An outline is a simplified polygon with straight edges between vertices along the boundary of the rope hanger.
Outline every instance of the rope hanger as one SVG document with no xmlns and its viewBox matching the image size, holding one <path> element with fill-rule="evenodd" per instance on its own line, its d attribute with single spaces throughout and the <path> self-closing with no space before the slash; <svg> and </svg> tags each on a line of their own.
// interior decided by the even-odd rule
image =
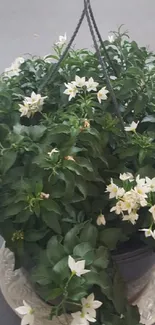
<svg viewBox="0 0 155 325">
<path fill-rule="evenodd" d="M 91 5 L 90 0 L 84 0 L 84 8 L 81 15 L 75 30 L 67 46 L 61 56 L 59 60 L 55 65 L 50 67 L 48 72 L 39 88 L 39 92 L 41 92 L 45 88 L 49 81 L 51 82 L 55 80 L 54 79 L 59 68 L 63 60 L 67 54 L 73 43 L 78 33 L 83 21 L 85 16 L 86 16 L 87 21 L 92 38 L 98 59 L 104 76 L 105 76 L 107 87 L 111 96 L 112 101 L 118 118 L 120 122 L 122 130 L 124 130 L 124 125 L 123 120 L 120 113 L 118 104 L 113 88 L 111 84 L 110 78 L 107 72 L 106 62 L 104 60 L 101 54 L 100 48 L 97 41 L 96 36 L 97 35 L 100 45 L 103 50 L 106 57 L 116 76 L 117 76 L 116 70 L 115 69 L 103 42 L 95 19 Z"/>
</svg>

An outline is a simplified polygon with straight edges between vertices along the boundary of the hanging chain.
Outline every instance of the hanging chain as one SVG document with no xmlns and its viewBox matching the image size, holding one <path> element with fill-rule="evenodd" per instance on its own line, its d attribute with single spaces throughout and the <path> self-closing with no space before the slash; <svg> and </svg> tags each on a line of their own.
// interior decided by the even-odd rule
<svg viewBox="0 0 155 325">
<path fill-rule="evenodd" d="M 67 54 L 73 43 L 79 30 L 85 16 L 85 7 L 83 10 L 80 18 L 76 28 L 67 46 L 61 56 L 59 60 L 54 66 L 50 67 L 49 71 L 47 77 L 46 75 L 43 81 L 38 90 L 40 93 L 45 88 L 49 81 L 51 81 L 50 82 L 54 80 L 55 75 L 59 68 L 62 62 Z"/>
<path fill-rule="evenodd" d="M 90 1 L 86 2 L 88 3 L 88 8 L 90 15 L 94 28 L 95 31 L 98 37 L 100 44 L 103 49 L 104 52 L 107 59 L 108 62 L 109 60 L 109 65 L 111 66 L 113 70 L 115 75 L 118 77 L 118 74 L 114 66 L 112 61 L 106 48 L 103 41 L 97 25 L 93 12 Z"/>
<path fill-rule="evenodd" d="M 123 131 L 124 129 L 124 123 L 121 115 L 119 109 L 118 103 L 112 86 L 111 83 L 109 76 L 107 72 L 106 65 L 103 58 L 102 57 L 97 41 L 95 35 L 91 21 L 91 19 L 89 15 L 88 7 L 89 7 L 90 0 L 84 0 L 85 11 L 87 19 L 88 24 L 93 41 L 97 56 L 102 69 L 103 73 L 105 76 L 106 81 L 108 89 L 112 99 L 116 112 L 117 115 L 120 121 L 120 123 Z"/>
</svg>

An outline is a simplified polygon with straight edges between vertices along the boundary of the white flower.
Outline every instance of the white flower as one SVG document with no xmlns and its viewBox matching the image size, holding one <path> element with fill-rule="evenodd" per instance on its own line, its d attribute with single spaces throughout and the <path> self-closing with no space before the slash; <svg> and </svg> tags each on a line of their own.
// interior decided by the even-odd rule
<svg viewBox="0 0 155 325">
<path fill-rule="evenodd" d="M 41 192 L 40 194 L 40 198 L 43 199 L 49 199 L 50 195 L 51 194 L 47 193 Z"/>
<path fill-rule="evenodd" d="M 118 215 L 122 213 L 123 211 L 122 207 L 123 201 L 121 201 L 121 200 L 117 202 L 116 205 L 117 206 L 112 207 L 110 211 L 110 212 L 114 212 L 113 211 Z"/>
<path fill-rule="evenodd" d="M 15 309 L 18 314 L 23 315 L 23 317 L 21 321 L 21 325 L 33 325 L 34 321 L 34 311 L 23 299 L 23 306 L 21 306 Z"/>
<path fill-rule="evenodd" d="M 109 195 L 110 200 L 111 199 L 114 198 L 118 198 L 123 196 L 125 192 L 126 191 L 122 188 L 120 188 L 115 184 L 113 183 L 113 179 L 111 179 L 111 183 L 107 186 L 106 191 L 107 192 L 111 193 Z"/>
<path fill-rule="evenodd" d="M 58 153 L 60 151 L 56 148 L 54 148 L 49 152 L 48 153 L 49 157 L 51 157 L 54 153 Z"/>
<path fill-rule="evenodd" d="M 145 178 L 140 178 L 140 176 L 139 174 L 136 178 L 136 181 L 137 185 L 144 186 L 146 185 L 146 181 Z"/>
<path fill-rule="evenodd" d="M 108 38 L 109 42 L 112 43 L 115 41 L 115 36 L 113 35 L 109 35 Z"/>
<path fill-rule="evenodd" d="M 88 92 L 93 91 L 97 91 L 97 87 L 99 84 L 97 82 L 96 83 L 92 77 L 90 78 L 89 79 L 85 84 L 87 88 L 87 90 Z"/>
<path fill-rule="evenodd" d="M 116 196 L 117 199 L 122 197 L 125 193 L 125 192 L 124 188 L 118 188 Z"/>
<path fill-rule="evenodd" d="M 73 320 L 71 324 L 72 325 L 89 325 L 89 322 L 96 322 L 96 309 L 98 309 L 102 304 L 103 303 L 97 300 L 94 300 L 94 294 L 92 293 L 86 298 L 82 298 L 81 302 L 82 304 L 82 311 L 80 312 L 72 313 Z"/>
<path fill-rule="evenodd" d="M 6 68 L 4 73 L 5 77 L 10 78 L 14 76 L 18 76 L 19 75 L 21 71 L 20 66 L 23 62 L 24 64 L 24 58 L 20 57 L 16 58 L 14 62 L 13 62 L 9 68 Z"/>
<path fill-rule="evenodd" d="M 80 78 L 80 77 L 76 75 L 75 78 L 75 82 L 72 83 L 74 83 L 76 87 L 80 87 L 81 88 L 85 86 L 86 84 L 85 77 Z"/>
<path fill-rule="evenodd" d="M 100 104 L 102 100 L 106 100 L 107 99 L 107 95 L 106 94 L 110 92 L 105 88 L 107 87 L 104 87 L 102 88 L 98 91 L 97 96 L 97 97 Z"/>
<path fill-rule="evenodd" d="M 135 212 L 132 212 L 128 215 L 123 215 L 123 219 L 121 220 L 125 221 L 129 221 L 134 225 L 138 219 L 139 215 Z"/>
<path fill-rule="evenodd" d="M 66 88 L 68 88 L 63 92 L 67 95 L 69 95 L 69 101 L 73 98 L 75 98 L 77 93 L 78 93 L 78 91 L 74 83 L 69 83 L 67 84 L 65 83 Z"/>
<path fill-rule="evenodd" d="M 155 205 L 153 205 L 149 210 L 150 214 L 151 213 L 154 220 L 155 222 Z"/>
<path fill-rule="evenodd" d="M 20 114 L 21 118 L 23 116 L 27 116 L 29 118 L 31 115 L 31 113 L 29 109 L 29 105 L 25 103 L 25 105 L 19 104 L 20 110 L 19 108 L 19 112 L 21 112 L 21 116 Z"/>
<path fill-rule="evenodd" d="M 151 231 L 153 230 L 150 228 L 146 229 L 148 228 L 142 228 L 144 229 L 139 229 L 139 231 L 143 231 L 145 233 L 145 237 L 149 237 L 152 236 L 155 240 L 155 231 Z"/>
<path fill-rule="evenodd" d="M 139 120 L 137 123 L 133 121 L 130 125 L 131 126 L 127 126 L 123 129 L 125 129 L 125 131 L 130 132 L 135 132 L 139 123 Z"/>
<path fill-rule="evenodd" d="M 118 78 L 115 76 L 110 76 L 111 81 L 112 80 L 116 80 Z"/>
<path fill-rule="evenodd" d="M 131 173 L 127 172 L 127 173 L 120 174 L 119 178 L 123 181 L 129 180 L 132 181 L 133 179 L 133 175 Z"/>
<path fill-rule="evenodd" d="M 96 222 L 98 226 L 102 225 L 106 225 L 106 220 L 103 214 L 101 214 L 97 217 L 97 221 Z"/>
<path fill-rule="evenodd" d="M 72 273 L 73 274 L 77 275 L 79 277 L 82 275 L 87 273 L 91 271 L 86 269 L 85 268 L 85 260 L 83 260 L 76 262 L 75 261 L 71 256 L 69 256 L 68 261 L 68 265 Z"/>
<path fill-rule="evenodd" d="M 107 186 L 106 191 L 107 192 L 111 193 L 109 195 L 109 197 L 110 199 L 115 198 L 117 195 L 118 190 L 118 186 L 117 185 L 113 183 L 113 179 L 111 179 L 111 183 Z"/>
<path fill-rule="evenodd" d="M 45 99 L 48 97 L 46 96 L 42 97 L 40 94 L 36 94 L 34 91 L 31 93 L 31 97 L 25 97 L 24 102 L 25 103 L 29 105 L 38 107 L 42 107 L 43 104 Z"/>
<path fill-rule="evenodd" d="M 96 309 L 98 309 L 102 304 L 103 303 L 97 300 L 94 300 L 94 295 L 93 293 L 91 294 L 86 298 L 82 298 L 81 303 L 82 301 L 82 311 L 85 313 L 89 314 L 91 317 L 96 318 Z"/>
<path fill-rule="evenodd" d="M 59 36 L 59 41 L 55 43 L 57 46 L 62 46 L 66 43 L 67 39 L 67 36 L 65 32 L 64 36 Z"/>
<path fill-rule="evenodd" d="M 42 108 L 45 98 L 47 98 L 47 96 L 43 97 L 39 94 L 37 94 L 34 92 L 32 92 L 31 95 L 31 97 L 25 97 L 23 103 L 23 105 L 19 104 L 20 109 L 19 110 L 21 113 L 21 117 L 23 116 L 27 116 L 28 118 L 32 115 L 33 116 L 36 112 L 40 112 L 42 109 Z"/>
<path fill-rule="evenodd" d="M 87 315 L 84 313 L 79 311 L 79 312 L 72 313 L 71 315 L 73 318 L 73 319 L 71 323 L 71 325 L 89 325 L 89 320 L 88 322 Z M 88 317 L 89 319 L 89 314 Z"/>
<path fill-rule="evenodd" d="M 148 187 L 149 192 L 155 192 L 155 177 L 151 179 L 147 177 L 144 179 L 146 179 L 146 183 Z"/>
</svg>

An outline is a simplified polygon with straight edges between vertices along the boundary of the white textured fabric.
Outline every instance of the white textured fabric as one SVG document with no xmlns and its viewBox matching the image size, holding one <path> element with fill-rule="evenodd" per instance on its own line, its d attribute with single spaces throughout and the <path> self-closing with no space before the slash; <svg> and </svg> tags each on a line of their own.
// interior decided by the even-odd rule
<svg viewBox="0 0 155 325">
<path fill-rule="evenodd" d="M 14 254 L 4 247 L 3 246 L 0 250 L 0 288 L 3 294 L 5 299 L 13 310 L 18 307 L 22 305 L 24 299 L 35 311 L 35 318 L 34 325 L 69 325 L 71 321 L 71 316 L 65 315 L 58 318 L 55 318 L 51 321 L 47 320 L 51 310 L 51 307 L 42 301 L 35 293 L 29 281 L 23 272 L 20 270 L 13 271 L 14 265 Z M 141 315 L 141 322 L 146 325 L 152 325 L 155 321 L 155 297 L 154 293 L 155 289 L 155 266 L 152 270 L 152 274 L 149 283 L 146 288 L 139 300 L 135 302 L 139 307 Z M 137 282 L 132 289 L 134 292 L 135 286 L 139 287 L 143 284 L 146 279 L 146 275 Z"/>
</svg>

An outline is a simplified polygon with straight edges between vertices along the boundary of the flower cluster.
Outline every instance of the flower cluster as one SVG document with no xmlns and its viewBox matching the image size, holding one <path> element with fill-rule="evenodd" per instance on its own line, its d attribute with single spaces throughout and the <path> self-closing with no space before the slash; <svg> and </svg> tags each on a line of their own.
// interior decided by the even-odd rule
<svg viewBox="0 0 155 325">
<path fill-rule="evenodd" d="M 139 217 L 138 213 L 139 209 L 147 206 L 150 207 L 149 211 L 152 215 L 153 223 L 155 222 L 155 205 L 150 204 L 150 193 L 155 191 L 155 178 L 151 179 L 147 177 L 142 178 L 138 175 L 135 179 L 131 173 L 120 174 L 120 179 L 125 186 L 120 187 L 113 182 L 113 179 L 111 179 L 111 183 L 108 185 L 106 190 L 109 194 L 110 199 L 116 198 L 116 205 L 112 207 L 110 211 L 114 212 L 118 215 L 122 214 L 122 221 L 130 221 L 134 226 Z M 148 229 L 144 229 L 146 236 L 154 234 L 149 231 L 148 234 Z"/>
<path fill-rule="evenodd" d="M 73 98 L 75 98 L 77 94 L 85 89 L 88 92 L 94 91 L 95 93 L 97 90 L 97 88 L 99 84 L 97 82 L 96 83 L 92 77 L 90 78 L 86 81 L 86 78 L 84 77 L 80 78 L 79 76 L 75 76 L 75 80 L 67 84 L 66 82 L 65 84 L 66 88 L 64 92 L 67 95 L 69 95 L 69 101 Z M 97 93 L 97 97 L 99 102 L 101 103 L 102 100 L 106 100 L 107 98 L 107 94 L 109 91 L 105 88 L 107 87 L 102 87 Z"/>
<path fill-rule="evenodd" d="M 23 62 L 24 64 L 24 59 L 23 57 L 19 57 L 17 58 L 16 58 L 14 62 L 11 65 L 11 66 L 5 69 L 4 76 L 8 78 L 11 78 L 15 76 L 18 76 L 21 71 L 20 67 Z"/>
<path fill-rule="evenodd" d="M 92 293 L 86 298 L 82 298 L 81 300 L 82 310 L 71 314 L 73 318 L 71 325 L 89 325 L 89 322 L 96 322 L 96 309 L 98 309 L 102 304 L 103 303 L 97 300 L 94 300 L 94 294 Z"/>
<path fill-rule="evenodd" d="M 23 103 L 24 104 L 19 104 L 20 108 L 19 110 L 21 113 L 21 117 L 23 116 L 27 116 L 29 118 L 35 114 L 37 112 L 41 112 L 42 110 L 43 105 L 44 101 L 47 97 L 48 96 L 43 97 L 39 94 L 37 94 L 34 92 L 32 92 L 31 97 L 25 97 Z"/>
<path fill-rule="evenodd" d="M 102 302 L 95 300 L 94 299 L 94 294 L 92 293 L 86 298 L 82 298 L 81 302 L 82 308 L 82 310 L 74 313 L 72 313 L 73 320 L 71 324 L 72 325 L 88 325 L 90 321 L 91 322 L 96 322 L 96 309 L 100 307 L 102 304 Z M 72 273 L 71 272 L 71 277 L 75 275 L 79 277 L 91 271 L 86 269 L 85 268 L 85 260 L 77 261 L 77 262 L 70 256 L 69 255 L 68 262 L 68 266 L 70 269 Z"/>
</svg>

